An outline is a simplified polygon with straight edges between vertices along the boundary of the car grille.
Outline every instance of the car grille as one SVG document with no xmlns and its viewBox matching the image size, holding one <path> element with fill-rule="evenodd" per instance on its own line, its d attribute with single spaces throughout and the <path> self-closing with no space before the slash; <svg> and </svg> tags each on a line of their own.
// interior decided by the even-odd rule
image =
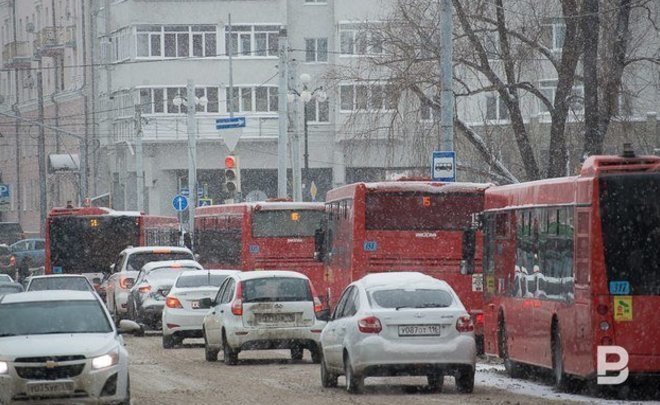
<svg viewBox="0 0 660 405">
<path fill-rule="evenodd" d="M 13 361 L 16 363 L 45 363 L 48 361 L 61 362 L 81 360 L 85 360 L 85 356 L 81 355 L 71 355 L 67 356 L 54 356 L 32 357 L 28 357 L 18 358 Z"/>
<path fill-rule="evenodd" d="M 32 367 L 16 366 L 16 372 L 20 378 L 33 380 L 50 380 L 65 379 L 75 377 L 81 374 L 85 366 L 85 363 L 71 365 L 57 366 L 50 368 L 44 366 Z"/>
</svg>

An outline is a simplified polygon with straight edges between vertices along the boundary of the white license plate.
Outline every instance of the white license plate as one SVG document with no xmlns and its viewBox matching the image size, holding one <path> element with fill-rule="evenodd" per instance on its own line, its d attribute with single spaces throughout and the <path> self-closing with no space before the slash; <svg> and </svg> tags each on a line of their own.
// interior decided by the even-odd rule
<svg viewBox="0 0 660 405">
<path fill-rule="evenodd" d="M 257 318 L 259 322 L 264 323 L 290 323 L 295 322 L 295 314 L 260 314 Z"/>
<path fill-rule="evenodd" d="M 47 396 L 54 395 L 69 394 L 74 391 L 74 381 L 54 381 L 52 382 L 33 382 L 27 383 L 27 394 L 31 396 Z"/>
<path fill-rule="evenodd" d="M 442 325 L 400 325 L 398 328 L 398 332 L 399 336 L 437 336 L 441 335 L 442 331 Z"/>
</svg>

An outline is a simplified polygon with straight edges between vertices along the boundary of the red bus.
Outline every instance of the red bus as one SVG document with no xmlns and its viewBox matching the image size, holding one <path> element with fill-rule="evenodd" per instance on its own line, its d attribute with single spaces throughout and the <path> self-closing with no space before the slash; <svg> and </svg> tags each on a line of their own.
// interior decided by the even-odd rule
<svg viewBox="0 0 660 405">
<path fill-rule="evenodd" d="M 199 262 L 207 268 L 216 268 L 235 269 L 244 271 L 257 270 L 293 270 L 305 274 L 319 291 L 319 284 L 322 280 L 322 265 L 314 260 L 314 235 L 324 217 L 324 204 L 318 203 L 268 202 L 218 205 L 197 208 L 195 212 L 195 253 L 199 255 Z"/>
<path fill-rule="evenodd" d="M 630 151 L 622 156 L 593 156 L 585 162 L 579 175 L 490 188 L 486 191 L 485 212 L 484 272 L 485 352 L 503 358 L 509 374 L 521 376 L 522 364 L 537 366 L 553 370 L 556 386 L 565 386 L 571 378 L 590 379 L 597 375 L 596 356 L 598 345 L 619 345 L 629 352 L 629 373 L 660 373 L 660 330 L 658 326 L 660 302 L 660 157 L 648 156 L 637 157 Z"/>
<path fill-rule="evenodd" d="M 45 274 L 60 273 L 100 273 L 107 272 L 121 251 L 129 246 L 179 246 L 179 223 L 175 217 L 161 217 L 145 215 L 138 212 L 123 212 L 101 207 L 78 207 L 76 208 L 55 208 L 50 211 L 47 217 L 46 229 Z"/>
<path fill-rule="evenodd" d="M 326 197 L 327 222 L 323 235 L 319 236 L 317 251 L 325 264 L 324 273 L 329 303 L 334 306 L 342 290 L 350 283 L 370 273 L 394 271 L 417 271 L 447 281 L 457 293 L 472 316 L 479 333 L 482 321 L 482 307 L 481 240 L 473 225 L 473 216 L 483 210 L 484 192 L 491 184 L 463 183 L 447 183 L 424 181 L 392 181 L 375 183 L 355 183 L 330 190 Z"/>
</svg>

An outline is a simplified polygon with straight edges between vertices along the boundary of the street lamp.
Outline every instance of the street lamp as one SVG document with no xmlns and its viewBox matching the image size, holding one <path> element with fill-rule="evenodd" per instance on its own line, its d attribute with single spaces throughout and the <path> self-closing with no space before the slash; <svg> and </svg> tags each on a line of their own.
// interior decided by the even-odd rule
<svg viewBox="0 0 660 405">
<path fill-rule="evenodd" d="M 295 101 L 296 97 L 300 98 L 304 105 L 303 119 L 304 125 L 304 170 L 303 183 L 306 188 L 310 186 L 309 171 L 309 156 L 308 127 L 309 105 L 311 101 L 317 100 L 322 103 L 327 100 L 327 94 L 322 86 L 317 87 L 310 91 L 309 86 L 312 80 L 311 76 L 306 73 L 302 73 L 299 78 L 303 86 L 303 90 L 299 92 L 294 89 L 292 89 L 288 97 L 290 102 Z"/>
</svg>

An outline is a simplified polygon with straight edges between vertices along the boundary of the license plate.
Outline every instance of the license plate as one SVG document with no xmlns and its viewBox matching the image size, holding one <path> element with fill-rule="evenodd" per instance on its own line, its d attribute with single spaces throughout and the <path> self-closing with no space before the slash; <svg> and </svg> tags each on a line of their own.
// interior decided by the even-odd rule
<svg viewBox="0 0 660 405">
<path fill-rule="evenodd" d="M 74 381 L 55 381 L 53 382 L 33 382 L 27 383 L 27 394 L 31 396 L 47 396 L 54 395 L 69 394 L 74 391 Z"/>
<path fill-rule="evenodd" d="M 264 323 L 291 323 L 295 321 L 295 314 L 260 314 L 258 318 L 259 322 Z"/>
<path fill-rule="evenodd" d="M 199 301 L 191 301 L 191 308 L 194 309 L 198 309 L 199 307 Z"/>
<path fill-rule="evenodd" d="M 442 329 L 442 325 L 399 325 L 398 330 L 399 336 L 437 336 L 441 335 Z"/>
</svg>

